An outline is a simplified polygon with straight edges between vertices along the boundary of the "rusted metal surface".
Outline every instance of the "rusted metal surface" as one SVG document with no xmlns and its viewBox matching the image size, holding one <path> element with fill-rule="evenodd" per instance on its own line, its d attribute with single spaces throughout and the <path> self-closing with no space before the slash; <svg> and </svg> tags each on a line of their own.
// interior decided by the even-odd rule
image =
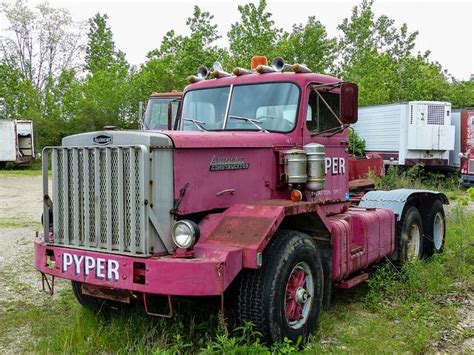
<svg viewBox="0 0 474 355">
<path fill-rule="evenodd" d="M 167 296 L 168 313 L 159 313 L 151 312 L 149 308 L 149 301 L 146 293 L 143 293 L 143 298 L 144 308 L 147 315 L 164 318 L 172 318 L 173 316 L 173 308 L 172 299 L 170 295 Z"/>
<path fill-rule="evenodd" d="M 348 158 L 349 166 L 349 187 L 352 180 L 363 179 L 367 179 L 369 176 L 369 171 L 376 176 L 382 176 L 384 173 L 384 162 L 382 156 L 375 154 L 367 158 L 362 159 L 351 157 Z"/>
<path fill-rule="evenodd" d="M 183 96 L 183 93 L 181 92 L 176 91 L 172 91 L 170 92 L 166 92 L 162 93 L 154 92 L 149 96 L 152 97 L 157 97 L 162 98 L 171 97 L 175 97 L 179 98 Z"/>
<path fill-rule="evenodd" d="M 132 296 L 131 292 L 127 291 L 108 288 L 93 286 L 86 284 L 82 284 L 82 294 L 104 299 L 110 300 L 123 303 L 130 303 L 131 298 Z"/>
<path fill-rule="evenodd" d="M 367 179 L 362 179 L 350 180 L 349 183 L 349 189 L 350 191 L 357 190 L 366 190 L 375 188 L 375 184 L 373 180 L 366 178 Z"/>
<path fill-rule="evenodd" d="M 332 263 L 332 275 L 333 281 L 341 281 L 358 271 L 365 269 L 370 265 L 375 263 L 392 254 L 395 248 L 395 215 L 391 210 L 385 209 L 374 209 L 370 210 L 359 208 L 349 208 L 346 212 L 329 217 L 329 221 L 331 225 Z"/>
<path fill-rule="evenodd" d="M 41 271 L 42 283 L 42 291 L 50 296 L 53 296 L 54 294 L 55 278 L 54 274 L 52 277 L 51 275 L 51 283 L 48 279 L 48 275 L 42 272 Z"/>
<path fill-rule="evenodd" d="M 209 223 L 204 223 L 204 231 L 210 233 L 201 243 L 217 244 L 233 246 L 242 249 L 242 263 L 243 267 L 254 268 L 258 268 L 257 258 L 257 254 L 263 251 L 273 235 L 280 225 L 285 217 L 295 216 L 307 213 L 313 213 L 317 219 L 322 221 L 321 228 L 327 228 L 328 224 L 327 215 L 340 213 L 347 209 L 348 203 L 340 204 L 333 204 L 326 206 L 322 206 L 315 202 L 293 202 L 290 200 L 275 199 L 277 200 L 268 200 L 233 206 L 221 214 L 213 218 L 212 227 L 209 228 Z"/>
<path fill-rule="evenodd" d="M 363 273 L 344 281 L 340 283 L 337 283 L 336 286 L 338 288 L 344 289 L 348 289 L 353 287 L 367 280 L 368 280 L 369 276 L 367 273 Z"/>
<path fill-rule="evenodd" d="M 234 217 L 230 216 L 228 217 L 224 217 L 208 239 L 208 241 L 217 241 L 243 247 L 250 245 L 254 245 L 261 240 L 262 236 L 266 236 L 274 223 L 273 218 L 261 217 Z"/>
<path fill-rule="evenodd" d="M 175 258 L 171 255 L 164 257 L 150 257 L 145 259 L 136 257 L 112 254 L 106 254 L 98 252 L 54 246 L 46 246 L 41 233 L 35 241 L 35 266 L 37 270 L 45 274 L 96 286 L 150 294 L 167 295 L 212 296 L 221 295 L 242 268 L 242 250 L 220 244 L 218 249 L 215 245 L 196 245 L 194 249 L 194 258 Z M 146 280 L 145 284 L 134 283 L 134 269 L 132 265 L 136 262 L 145 263 Z M 47 267 L 47 250 L 53 251 L 56 262 L 53 268 Z M 107 267 L 114 266 L 113 272 L 108 272 Z M 100 275 L 105 273 L 106 277 Z M 64 257 L 68 253 L 68 258 Z"/>
</svg>

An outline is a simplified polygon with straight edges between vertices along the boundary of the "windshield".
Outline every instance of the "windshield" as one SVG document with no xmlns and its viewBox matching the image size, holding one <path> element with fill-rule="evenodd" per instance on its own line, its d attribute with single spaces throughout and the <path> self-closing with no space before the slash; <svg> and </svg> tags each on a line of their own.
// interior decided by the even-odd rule
<svg viewBox="0 0 474 355">
<path fill-rule="evenodd" d="M 234 86 L 197 90 L 188 92 L 184 97 L 181 130 L 267 130 L 281 132 L 288 132 L 292 130 L 296 121 L 299 93 L 297 86 L 291 83 L 267 83 L 258 84 Z M 231 95 L 231 99 L 229 103 L 229 95 Z"/>
<path fill-rule="evenodd" d="M 148 102 L 147 107 L 145 113 L 145 125 L 146 129 L 155 130 L 168 130 L 168 105 L 170 101 L 172 105 L 172 128 L 176 118 L 179 103 L 178 99 L 174 98 L 150 98 Z"/>
</svg>

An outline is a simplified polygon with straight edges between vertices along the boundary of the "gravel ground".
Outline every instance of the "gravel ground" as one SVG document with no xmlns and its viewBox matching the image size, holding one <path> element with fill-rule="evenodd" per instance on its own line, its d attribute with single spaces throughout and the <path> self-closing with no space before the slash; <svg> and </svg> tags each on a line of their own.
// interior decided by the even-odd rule
<svg viewBox="0 0 474 355">
<path fill-rule="evenodd" d="M 41 291 L 41 276 L 34 268 L 33 241 L 36 230 L 40 229 L 40 220 L 42 212 L 42 180 L 40 176 L 0 176 L 0 321 L 5 311 L 11 307 L 16 307 L 19 300 L 24 306 L 44 304 L 52 299 Z M 0 343 L 0 354 L 11 353 L 16 353 L 29 350 L 21 348 L 31 336 L 29 327 L 23 327 L 3 335 L 8 340 Z M 56 290 L 58 291 L 68 285 L 65 281 L 61 281 L 56 284 Z M 7 343 L 6 347 L 2 348 L 1 343 Z M 13 224 L 21 226 L 8 226 Z"/>
<path fill-rule="evenodd" d="M 35 232 L 41 228 L 39 224 L 42 212 L 42 176 L 0 176 L 0 322 L 5 311 L 10 307 L 15 307 L 14 303 L 21 300 L 23 305 L 40 305 L 51 301 L 50 297 L 41 292 L 41 276 L 34 270 L 33 243 Z M 0 354 L 24 352 L 32 351 L 21 347 L 32 336 L 29 327 L 22 327 L 6 334 L 7 341 L 0 341 Z M 435 344 L 434 349 L 443 353 L 474 353 L 474 343 L 473 338 L 467 339 L 462 344 L 449 345 L 450 334 L 447 334 L 440 344 Z M 457 327 L 460 332 L 474 329 L 474 299 L 470 297 L 464 301 L 460 311 L 461 320 Z M 56 284 L 56 291 L 69 287 L 69 283 L 59 279 Z M 470 204 L 467 208 L 474 212 L 474 204 Z M 7 226 L 13 221 L 17 226 Z"/>
</svg>

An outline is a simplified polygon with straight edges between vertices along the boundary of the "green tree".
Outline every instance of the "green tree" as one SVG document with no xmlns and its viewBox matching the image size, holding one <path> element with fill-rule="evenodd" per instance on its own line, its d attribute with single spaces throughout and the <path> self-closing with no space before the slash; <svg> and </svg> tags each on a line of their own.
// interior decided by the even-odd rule
<svg viewBox="0 0 474 355">
<path fill-rule="evenodd" d="M 326 29 L 314 16 L 308 17 L 307 24 L 294 25 L 290 33 L 285 32 L 277 48 L 277 53 L 289 63 L 304 63 L 312 70 L 316 72 L 326 72 L 331 70 L 335 59 L 336 51 L 336 40 L 333 38 L 328 38 Z"/>
<path fill-rule="evenodd" d="M 88 43 L 87 41 L 85 67 L 87 71 L 87 75 L 78 93 L 80 96 L 79 111 L 72 121 L 73 131 L 87 131 L 101 129 L 106 125 L 113 125 L 121 127 L 135 127 L 136 119 L 130 115 L 130 110 L 127 105 L 127 95 L 130 77 L 129 73 L 130 67 L 125 58 L 125 54 L 115 48 L 112 31 L 107 25 L 108 15 L 96 14 L 89 22 Z"/>
<path fill-rule="evenodd" d="M 241 21 L 231 25 L 231 29 L 228 33 L 229 46 L 229 50 L 231 57 L 231 63 L 235 66 L 248 67 L 251 59 L 255 55 L 263 55 L 270 59 L 279 55 L 277 47 L 283 35 L 283 29 L 275 27 L 275 22 L 271 19 L 272 14 L 266 11 L 266 0 L 260 0 L 257 6 L 252 3 L 237 6 L 241 16 Z M 296 39 L 293 44 L 297 41 Z"/>
<path fill-rule="evenodd" d="M 366 105 L 409 100 L 443 100 L 447 98 L 448 82 L 440 65 L 429 61 L 429 51 L 423 54 L 413 55 L 412 51 L 415 45 L 418 32 L 409 32 L 406 23 L 399 28 L 394 27 L 394 21 L 386 16 L 376 17 L 372 10 L 373 0 L 363 0 L 361 5 L 354 7 L 350 18 L 345 18 L 338 27 L 342 34 L 338 42 L 338 73 L 342 78 L 356 82 L 359 86 L 360 105 Z"/>
<path fill-rule="evenodd" d="M 455 81 L 451 84 L 449 92 L 449 99 L 452 103 L 454 107 L 474 107 L 474 79 L 469 81 Z"/>
<path fill-rule="evenodd" d="M 65 70 L 77 67 L 82 51 L 80 44 L 81 32 L 80 26 L 72 21 L 72 17 L 67 10 L 52 8 L 46 2 L 37 5 L 35 10 L 30 9 L 23 0 L 18 0 L 13 3 L 3 3 L 0 7 L 1 14 L 6 18 L 8 25 L 5 37 L 0 38 L 0 60 L 12 70 L 16 70 L 22 74 L 22 78 L 29 81 L 41 92 L 50 78 L 56 79 Z"/>
<path fill-rule="evenodd" d="M 215 43 L 220 37 L 217 31 L 217 27 L 213 22 L 214 17 L 208 11 L 203 11 L 196 5 L 192 16 L 185 21 L 191 32 L 189 36 L 180 35 L 171 30 L 164 35 L 160 48 L 148 52 L 148 61 L 141 66 L 139 70 L 133 73 L 130 88 L 130 107 L 137 108 L 139 101 L 145 101 L 151 92 L 164 92 L 174 90 L 182 91 L 186 83 L 186 77 L 191 74 L 195 74 L 199 66 L 206 65 L 209 69 L 215 61 L 228 62 L 228 56 L 225 50 L 218 48 Z"/>
<path fill-rule="evenodd" d="M 89 27 L 88 38 L 88 43 L 86 48 L 85 63 L 85 69 L 92 73 L 102 71 L 110 70 L 112 66 L 116 63 L 118 54 L 115 49 L 115 44 L 113 40 L 113 35 L 111 29 L 107 25 L 108 18 L 107 14 L 102 15 L 98 12 L 96 15 L 88 20 Z"/>
</svg>

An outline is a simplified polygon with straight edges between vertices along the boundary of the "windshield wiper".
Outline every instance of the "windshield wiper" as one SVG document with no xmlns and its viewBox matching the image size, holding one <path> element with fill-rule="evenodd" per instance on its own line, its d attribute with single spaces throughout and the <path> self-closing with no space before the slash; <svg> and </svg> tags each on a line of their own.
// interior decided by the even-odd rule
<svg viewBox="0 0 474 355">
<path fill-rule="evenodd" d="M 206 131 L 208 130 L 204 128 L 204 125 L 207 123 L 198 120 L 187 118 L 182 118 L 183 121 L 187 121 L 191 122 L 201 131 Z"/>
<path fill-rule="evenodd" d="M 267 130 L 257 124 L 262 124 L 262 121 L 242 116 L 230 115 L 228 117 L 230 120 L 231 118 L 234 119 L 245 121 L 250 123 L 263 132 L 268 132 Z"/>
</svg>

